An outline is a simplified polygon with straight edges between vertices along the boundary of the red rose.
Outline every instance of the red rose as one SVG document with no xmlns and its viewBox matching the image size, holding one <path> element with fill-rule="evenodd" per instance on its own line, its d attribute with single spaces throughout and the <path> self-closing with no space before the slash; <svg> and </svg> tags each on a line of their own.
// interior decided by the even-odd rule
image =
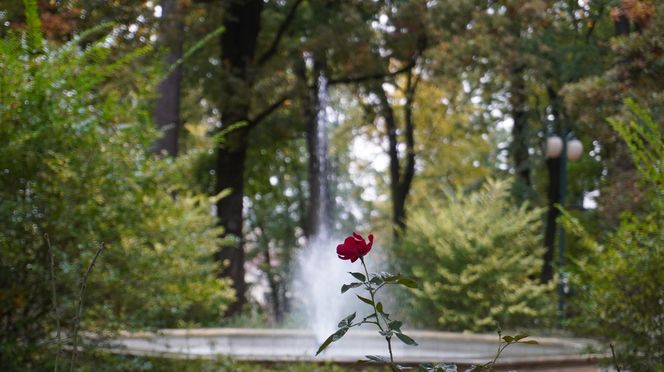
<svg viewBox="0 0 664 372">
<path fill-rule="evenodd" d="M 369 243 L 367 244 L 364 238 L 360 235 L 354 232 L 353 232 L 352 236 L 350 236 L 345 239 L 344 243 L 337 246 L 337 253 L 339 258 L 343 260 L 351 260 L 351 262 L 355 262 L 358 259 L 366 255 L 371 249 L 373 242 L 373 234 L 368 235 Z"/>
</svg>

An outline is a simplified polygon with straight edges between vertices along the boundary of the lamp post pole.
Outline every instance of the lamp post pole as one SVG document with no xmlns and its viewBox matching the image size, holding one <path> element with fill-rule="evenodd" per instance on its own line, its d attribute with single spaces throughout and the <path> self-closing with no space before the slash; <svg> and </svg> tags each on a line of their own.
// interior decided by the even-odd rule
<svg viewBox="0 0 664 372">
<path fill-rule="evenodd" d="M 565 246 L 565 229 L 561 222 L 559 225 L 559 270 L 558 268 L 559 276 L 559 293 L 558 312 L 561 320 L 564 319 L 564 313 L 566 289 L 566 276 L 564 270 L 565 258 L 564 254 Z M 571 132 L 564 137 L 562 144 L 562 153 L 560 157 L 559 197 L 559 203 L 560 207 L 564 207 L 565 196 L 567 185 L 567 144 L 571 136 Z"/>
<path fill-rule="evenodd" d="M 559 169 L 558 200 L 559 206 L 563 208 L 567 186 L 567 161 L 568 159 L 573 161 L 579 159 L 583 151 L 583 147 L 581 142 L 575 138 L 572 132 L 568 132 L 563 138 L 555 136 L 552 136 L 547 139 L 546 157 L 553 159 L 560 157 Z M 561 321 L 564 317 L 565 303 L 565 298 L 567 291 L 567 276 L 564 270 L 565 260 L 565 230 L 561 223 L 559 227 L 559 256 L 558 261 L 559 283 L 558 287 L 559 291 L 558 311 Z"/>
</svg>

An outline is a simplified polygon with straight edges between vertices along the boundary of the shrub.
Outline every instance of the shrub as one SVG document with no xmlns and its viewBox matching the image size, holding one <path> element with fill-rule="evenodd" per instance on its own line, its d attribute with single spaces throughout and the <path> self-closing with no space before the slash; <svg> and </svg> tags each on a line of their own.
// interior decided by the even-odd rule
<svg viewBox="0 0 664 372">
<path fill-rule="evenodd" d="M 182 186 L 186 176 L 177 162 L 157 159 L 151 152 L 151 145 L 157 136 L 150 119 L 150 92 L 153 80 L 149 69 L 131 69 L 129 64 L 147 54 L 148 49 L 139 49 L 128 55 L 119 55 L 113 47 L 122 41 L 107 36 L 95 41 L 93 32 L 85 36 L 87 47 L 79 38 L 54 50 L 43 46 L 36 14 L 28 19 L 29 34 L 9 34 L 0 43 L 0 219 L 0 365 L 10 369 L 14 366 L 29 368 L 41 358 L 54 359 L 39 351 L 38 345 L 44 345 L 59 319 L 64 330 L 71 330 L 80 279 L 102 242 L 105 249 L 89 279 L 84 304 L 83 326 L 90 329 L 161 327 L 177 326 L 183 322 L 215 323 L 233 296 L 229 283 L 215 278 L 216 267 L 212 258 L 220 233 L 209 211 L 208 197 L 188 193 Z M 56 280 L 51 282 L 51 269 Z"/>
<path fill-rule="evenodd" d="M 648 113 L 629 99 L 626 104 L 633 114 L 631 121 L 610 120 L 610 124 L 626 142 L 640 176 L 640 189 L 651 200 L 647 210 L 638 210 L 638 215 L 625 211 L 617 231 L 607 233 L 600 237 L 599 242 L 588 234 L 578 221 L 566 212 L 561 221 L 568 230 L 580 236 L 582 242 L 589 248 L 589 254 L 575 261 L 572 279 L 578 293 L 574 302 L 580 313 L 572 322 L 576 329 L 600 337 L 605 341 L 615 345 L 618 362 L 629 369 L 636 371 L 647 371 L 662 370 L 664 365 L 664 285 L 664 229 L 661 224 L 664 219 L 664 177 L 661 172 L 664 155 L 664 145 L 661 128 Z"/>
<path fill-rule="evenodd" d="M 543 249 L 540 244 L 541 223 L 541 211 L 523 206 L 517 207 L 510 201 L 507 183 L 490 181 L 479 190 L 466 195 L 460 192 L 450 193 L 443 200 L 428 198 L 427 206 L 414 209 L 409 218 L 407 233 L 403 240 L 394 250 L 395 259 L 403 273 L 417 277 L 422 285 L 410 302 L 421 325 L 441 327 L 445 329 L 479 331 L 494 330 L 498 327 L 526 327 L 540 321 L 552 310 L 551 297 L 552 286 L 540 285 L 538 281 Z"/>
</svg>

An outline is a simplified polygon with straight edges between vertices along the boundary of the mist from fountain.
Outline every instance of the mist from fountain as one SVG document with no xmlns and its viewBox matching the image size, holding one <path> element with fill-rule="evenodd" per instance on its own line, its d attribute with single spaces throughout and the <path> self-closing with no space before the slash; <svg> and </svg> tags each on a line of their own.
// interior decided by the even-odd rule
<svg viewBox="0 0 664 372">
<path fill-rule="evenodd" d="M 317 339 L 321 342 L 337 329 L 336 325 L 343 317 L 354 311 L 355 306 L 348 292 L 343 295 L 339 292 L 341 284 L 350 280 L 348 273 L 351 269 L 349 262 L 338 259 L 336 252 L 336 246 L 344 239 L 335 235 L 332 229 L 329 182 L 329 177 L 327 156 L 328 142 L 328 129 L 330 122 L 328 111 L 329 105 L 329 98 L 327 88 L 327 79 L 322 73 L 318 78 L 318 100 L 316 133 L 318 142 L 316 154 L 320 177 L 318 205 L 314 206 L 314 221 L 318 221 L 318 226 L 314 226 L 315 235 L 310 237 L 304 249 L 300 251 L 297 257 L 297 268 L 294 278 L 295 293 L 299 293 L 304 308 L 303 314 L 307 326 L 315 332 Z"/>
</svg>

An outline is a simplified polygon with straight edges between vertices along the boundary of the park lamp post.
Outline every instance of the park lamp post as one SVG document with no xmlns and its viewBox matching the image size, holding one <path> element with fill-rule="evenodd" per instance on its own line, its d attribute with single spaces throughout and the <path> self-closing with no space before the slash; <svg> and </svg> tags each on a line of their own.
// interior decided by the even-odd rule
<svg viewBox="0 0 664 372">
<path fill-rule="evenodd" d="M 567 160 L 574 161 L 578 160 L 582 156 L 583 148 L 581 141 L 576 138 L 572 132 L 568 132 L 563 138 L 555 135 L 547 137 L 546 144 L 545 154 L 547 158 L 552 159 L 560 158 L 559 196 L 558 204 L 562 207 L 564 203 L 565 194 L 567 186 Z M 565 230 L 561 223 L 559 227 L 559 266 L 558 270 L 560 274 L 558 312 L 562 320 L 564 316 L 565 297 L 567 290 L 567 278 L 563 271 L 563 267 L 565 263 L 564 255 L 565 243 Z"/>
</svg>

